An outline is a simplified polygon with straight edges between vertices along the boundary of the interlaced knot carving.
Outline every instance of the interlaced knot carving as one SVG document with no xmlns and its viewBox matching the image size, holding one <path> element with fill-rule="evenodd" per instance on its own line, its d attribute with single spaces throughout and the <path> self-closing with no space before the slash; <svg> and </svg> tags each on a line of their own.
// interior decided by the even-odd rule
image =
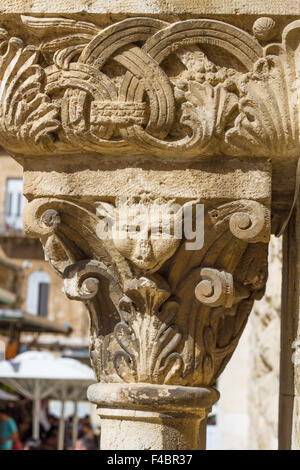
<svg viewBox="0 0 300 470">
<path fill-rule="evenodd" d="M 296 53 L 293 61 L 287 56 L 290 44 L 299 25 L 297 21 L 287 26 L 283 33 L 283 42 L 263 48 L 257 38 L 242 30 L 224 22 L 213 20 L 190 19 L 170 24 L 154 18 L 130 18 L 111 25 L 102 30 L 94 24 L 61 18 L 39 18 L 23 17 L 24 25 L 37 40 L 37 45 L 24 45 L 22 40 L 9 37 L 5 29 L 0 30 L 1 52 L 0 61 L 1 97 L 0 122 L 0 144 L 16 153 L 16 140 L 18 152 L 34 154 L 55 152 L 76 153 L 78 148 L 95 153 L 103 152 L 116 153 L 121 149 L 139 152 L 146 150 L 157 156 L 172 156 L 227 155 L 248 156 L 255 153 L 261 156 L 278 156 L 284 153 L 294 157 L 299 154 L 299 141 L 298 118 L 288 102 L 299 98 L 290 95 L 294 93 L 292 83 L 299 73 Z M 221 49 L 229 64 L 218 64 L 217 58 L 210 60 L 206 52 Z M 281 86 L 285 81 L 292 82 L 285 88 Z"/>
</svg>

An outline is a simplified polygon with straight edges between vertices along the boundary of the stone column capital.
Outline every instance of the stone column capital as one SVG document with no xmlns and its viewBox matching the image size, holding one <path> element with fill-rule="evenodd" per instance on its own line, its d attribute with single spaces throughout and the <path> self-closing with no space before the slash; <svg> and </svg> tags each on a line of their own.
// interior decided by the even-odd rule
<svg viewBox="0 0 300 470">
<path fill-rule="evenodd" d="M 297 60 L 299 20 L 292 22 L 285 27 L 279 41 L 270 42 L 274 37 L 278 37 L 278 26 L 272 18 L 259 18 L 252 24 L 252 34 L 228 23 L 212 19 L 190 19 L 173 22 L 148 17 L 128 18 L 103 28 L 97 23 L 60 17 L 52 18 L 21 15 L 19 19 L 20 36 L 26 35 L 26 40 L 14 37 L 3 27 L 1 31 L 1 110 L 0 143 L 16 155 L 77 154 L 79 149 L 92 154 L 102 152 L 114 155 L 121 151 L 137 154 L 146 152 L 156 157 L 194 159 L 208 155 L 263 156 L 280 159 L 283 151 L 291 159 L 299 153 L 299 137 L 298 120 L 288 102 L 298 99 L 292 85 L 297 76 L 298 64 Z M 222 62 L 210 52 L 217 48 L 223 54 Z"/>
<path fill-rule="evenodd" d="M 243 27 L 216 19 L 175 19 L 164 15 L 132 17 L 116 21 L 87 16 L 84 20 L 70 14 L 67 16 L 17 16 L 20 38 L 13 37 L 5 19 L 0 34 L 0 143 L 24 166 L 24 193 L 29 201 L 24 214 L 24 227 L 28 236 L 40 238 L 48 261 L 63 279 L 65 292 L 68 298 L 85 302 L 91 318 L 91 361 L 99 383 L 89 390 L 90 399 L 98 404 L 101 416 L 112 427 L 117 418 L 124 423 L 124 436 L 134 420 L 151 423 L 151 437 L 158 423 L 168 428 L 168 443 L 154 443 L 152 437 L 138 445 L 142 448 L 198 446 L 198 437 L 188 444 L 189 419 L 196 430 L 218 396 L 213 387 L 234 351 L 254 302 L 263 296 L 267 275 L 267 255 L 271 229 L 271 215 L 286 211 L 293 191 L 292 176 L 299 154 L 299 95 L 297 87 L 299 71 L 299 20 L 284 24 L 268 17 L 246 19 Z M 173 435 L 172 419 L 177 419 Z"/>
</svg>

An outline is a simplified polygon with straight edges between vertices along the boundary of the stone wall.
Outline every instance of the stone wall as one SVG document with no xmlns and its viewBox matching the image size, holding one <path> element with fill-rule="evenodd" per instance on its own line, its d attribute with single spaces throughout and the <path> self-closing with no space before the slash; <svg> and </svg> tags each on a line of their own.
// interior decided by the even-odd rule
<svg viewBox="0 0 300 470">
<path fill-rule="evenodd" d="M 221 393 L 221 397 L 217 408 L 218 448 L 226 450 L 275 450 L 278 446 L 278 409 L 279 387 L 280 337 L 281 274 L 282 262 L 281 239 L 272 237 L 269 249 L 269 277 L 264 298 L 255 304 L 242 338 L 229 364 L 219 380 L 218 387 Z"/>
<path fill-rule="evenodd" d="M 281 239 L 273 238 L 269 248 L 269 278 L 267 284 L 265 297 L 262 301 L 256 303 L 249 321 L 251 330 L 250 339 L 250 381 L 248 393 L 249 413 L 249 445 L 250 449 L 271 450 L 278 448 L 278 409 L 279 387 L 280 341 L 280 317 L 281 295 L 281 274 L 282 262 Z"/>
<path fill-rule="evenodd" d="M 250 336 L 251 332 L 248 323 L 235 352 L 227 367 L 219 379 L 218 386 L 221 396 L 219 401 L 216 406 L 217 414 L 216 420 L 217 424 L 216 435 L 217 433 L 216 449 L 221 450 L 244 450 L 248 449 L 249 433 L 249 412 L 248 393 L 250 378 L 250 369 L 249 365 L 250 359 Z"/>
</svg>

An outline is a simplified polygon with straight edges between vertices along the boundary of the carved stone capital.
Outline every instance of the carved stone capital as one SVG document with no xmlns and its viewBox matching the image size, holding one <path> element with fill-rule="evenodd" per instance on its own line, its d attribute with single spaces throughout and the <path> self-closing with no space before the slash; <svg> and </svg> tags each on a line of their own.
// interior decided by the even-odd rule
<svg viewBox="0 0 300 470">
<path fill-rule="evenodd" d="M 278 182 L 283 154 L 290 172 L 299 154 L 298 96 L 294 84 L 299 73 L 298 20 L 286 26 L 279 41 L 271 43 L 276 31 L 275 21 L 265 17 L 254 22 L 252 34 L 225 22 L 209 19 L 191 19 L 174 22 L 153 18 L 129 18 L 101 28 L 98 23 L 68 18 L 40 18 L 24 16 L 20 19 L 26 40 L 14 38 L 4 29 L 0 30 L 0 142 L 24 167 L 24 192 L 29 201 L 24 213 L 24 227 L 28 236 L 40 238 L 47 259 L 63 281 L 66 296 L 86 303 L 91 322 L 91 361 L 99 383 L 89 390 L 90 399 L 98 404 L 101 416 L 111 427 L 115 419 L 126 421 L 134 419 L 153 424 L 152 432 L 162 415 L 171 434 L 167 445 L 198 447 L 197 440 L 189 444 L 177 441 L 169 423 L 175 420 L 185 437 L 189 434 L 186 418 L 197 428 L 218 396 L 213 387 L 236 347 L 254 302 L 263 295 L 267 276 L 267 255 L 271 229 L 271 200 L 272 170 Z M 159 445 L 149 438 L 149 449 Z"/>
<path fill-rule="evenodd" d="M 272 160 L 274 181 L 272 203 L 276 213 L 273 220 L 274 232 L 278 232 L 293 198 L 295 171 L 300 149 L 299 106 L 299 18 L 289 23 L 264 16 L 260 18 L 246 18 L 239 27 L 219 20 L 192 18 L 174 22 L 145 16 L 128 18 L 109 24 L 90 18 L 85 21 L 75 18 L 20 15 L 16 20 L 18 27 L 18 38 L 6 18 L 0 16 L 0 116 L 0 145 L 6 149 L 25 167 L 37 169 L 47 155 L 50 167 L 53 156 L 69 158 L 76 165 L 82 165 L 83 152 L 88 168 L 97 164 L 97 155 L 101 154 L 107 163 L 113 162 L 118 166 L 120 156 L 125 154 L 132 163 L 136 159 L 149 163 L 182 161 L 190 165 L 211 159 L 214 165 L 217 157 L 264 157 Z M 42 194 L 37 178 L 34 189 L 38 196 Z M 59 169 L 55 161 L 58 180 L 65 167 Z M 146 183 L 141 173 L 140 185 Z M 119 195 L 123 194 L 119 185 Z"/>
<path fill-rule="evenodd" d="M 124 228 L 123 209 L 116 198 L 114 203 L 96 201 L 90 204 L 59 198 L 36 198 L 25 207 L 24 225 L 28 235 L 41 238 L 46 258 L 64 281 L 64 291 L 69 298 L 84 301 L 90 314 L 91 326 L 90 356 L 99 384 L 90 389 L 89 398 L 98 404 L 104 427 L 110 436 L 117 420 L 125 420 L 128 426 L 136 426 L 137 415 L 154 428 L 148 436 L 150 449 L 163 446 L 159 439 L 156 444 L 150 438 L 162 416 L 169 447 L 177 431 L 181 436 L 179 447 L 188 447 L 188 436 L 192 427 L 196 433 L 191 448 L 199 448 L 199 426 L 218 396 L 213 386 L 234 351 L 246 323 L 254 301 L 262 297 L 267 277 L 267 255 L 270 232 L 270 209 L 268 201 L 236 200 L 229 202 L 206 201 L 203 207 L 201 226 L 197 217 L 198 199 L 176 204 L 174 211 L 166 212 L 166 199 L 149 196 L 145 199 L 137 198 L 128 202 L 128 206 L 139 210 L 131 214 Z M 198 231 L 204 230 L 204 243 L 196 249 L 189 249 L 190 240 L 176 238 L 176 229 L 184 227 L 187 206 Z M 107 232 L 103 231 L 103 216 L 114 216 L 122 228 L 121 232 L 114 233 L 114 223 L 107 217 Z M 144 229 L 145 217 L 154 206 L 153 226 Z M 140 227 L 131 239 L 128 226 Z M 168 235 L 161 230 L 166 226 L 174 229 Z M 103 439 L 103 448 L 110 448 L 109 442 Z M 156 217 L 159 206 L 163 217 Z M 122 237 L 122 230 L 126 230 L 126 237 Z M 121 446 L 127 433 L 125 429 Z"/>
<path fill-rule="evenodd" d="M 183 157 L 198 160 L 200 156 L 232 155 L 241 156 L 257 155 L 279 159 L 283 153 L 290 158 L 297 158 L 299 153 L 299 127 L 297 113 L 298 94 L 293 85 L 299 73 L 299 20 L 286 25 L 280 41 L 269 43 L 277 32 L 276 22 L 270 18 L 262 18 L 254 21 L 252 34 L 225 22 L 209 19 L 189 19 L 172 23 L 153 18 L 129 18 L 103 28 L 91 22 L 60 17 L 50 18 L 22 16 L 22 33 L 31 38 L 29 42 L 11 36 L 5 28 L 1 29 L 0 73 L 2 86 L 0 92 L 1 112 L 0 143 L 15 155 L 76 154 L 80 151 L 91 153 L 106 152 L 116 156 L 120 151 L 137 154 L 147 152 L 157 157 Z"/>
<path fill-rule="evenodd" d="M 91 359 L 99 381 L 204 386 L 211 386 L 234 350 L 254 301 L 262 296 L 267 276 L 267 243 L 270 233 L 270 209 L 266 203 L 249 200 L 241 200 L 224 203 L 207 203 L 203 215 L 203 223 L 197 230 L 204 230 L 204 245 L 197 249 L 188 250 L 188 240 L 176 238 L 175 233 L 167 235 L 158 231 L 165 224 L 174 228 L 184 225 L 184 207 L 196 208 L 197 201 L 176 205 L 177 212 L 166 212 L 166 201 L 152 197 L 131 204 L 131 208 L 138 206 L 139 213 L 129 219 L 129 224 L 140 227 L 133 237 L 127 232 L 123 239 L 121 231 L 114 235 L 112 225 L 103 239 L 99 238 L 103 211 L 113 213 L 120 224 L 124 224 L 122 206 L 96 202 L 89 207 L 63 199 L 35 199 L 27 205 L 24 218 L 25 229 L 30 236 L 40 236 L 47 259 L 64 280 L 64 289 L 68 298 L 85 301 L 91 316 Z M 147 226 L 147 234 L 142 228 L 151 207 L 160 208 L 165 219 L 151 218 L 152 227 Z"/>
</svg>

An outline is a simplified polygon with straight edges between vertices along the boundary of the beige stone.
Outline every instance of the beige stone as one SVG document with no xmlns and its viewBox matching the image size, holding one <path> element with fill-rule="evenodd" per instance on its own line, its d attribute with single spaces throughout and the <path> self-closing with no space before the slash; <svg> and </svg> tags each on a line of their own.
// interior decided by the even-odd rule
<svg viewBox="0 0 300 470">
<path fill-rule="evenodd" d="M 1 7 L 1 12 L 8 14 L 16 13 L 21 14 L 59 13 L 66 14 L 76 13 L 89 14 L 103 14 L 107 15 L 114 14 L 139 14 L 143 15 L 150 14 L 206 14 L 210 15 L 221 14 L 232 14 L 237 15 L 241 14 L 270 15 L 295 15 L 300 13 L 300 7 L 292 0 L 287 0 L 283 3 L 278 0 L 257 0 L 253 1 L 235 0 L 204 0 L 200 2 L 197 0 L 186 0 L 183 6 L 182 0 L 148 0 L 144 1 L 134 0 L 98 0 L 91 2 L 84 0 L 53 0 L 50 5 L 41 0 L 7 0 Z"/>
<path fill-rule="evenodd" d="M 268 260 L 269 272 L 265 295 L 261 300 L 255 303 L 244 332 L 234 353 L 228 365 L 218 380 L 218 389 L 221 395 L 220 399 L 215 408 L 216 418 L 214 448 L 226 450 L 278 450 L 278 412 L 279 390 L 280 338 L 281 277 L 282 263 L 282 239 L 272 236 L 269 247 L 269 255 Z"/>
<path fill-rule="evenodd" d="M 283 239 L 283 269 L 282 302 L 281 351 L 280 376 L 279 422 L 279 449 L 284 450 L 298 450 L 300 446 L 299 419 L 299 394 L 300 390 L 299 386 L 300 382 L 299 377 L 299 308 L 299 249 L 298 245 L 299 235 L 299 197 L 298 199 L 295 211 Z"/>
<path fill-rule="evenodd" d="M 279 383 L 280 345 L 280 324 L 281 290 L 282 246 L 282 240 L 273 238 L 270 243 L 269 262 L 269 277 L 266 288 L 266 293 L 262 301 L 255 304 L 253 314 L 249 321 L 251 330 L 250 347 L 251 354 L 250 369 L 250 384 L 248 393 L 249 399 L 249 445 L 250 449 L 269 450 L 276 450 L 278 446 L 278 417 Z"/>
<path fill-rule="evenodd" d="M 105 429 L 112 428 L 102 439 L 103 448 L 123 449 L 133 445 L 134 433 L 141 436 L 135 448 L 174 449 L 204 447 L 204 426 L 207 414 L 217 397 L 213 385 L 234 352 L 254 302 L 263 296 L 267 279 L 267 255 L 271 230 L 278 231 L 293 195 L 295 168 L 299 154 L 299 94 L 296 86 L 299 73 L 299 22 L 294 8 L 292 18 L 271 18 L 273 14 L 288 13 L 290 5 L 274 2 L 268 7 L 257 1 L 249 8 L 245 2 L 225 2 L 214 18 L 219 2 L 175 2 L 110 2 L 106 11 L 104 2 L 68 4 L 46 8 L 39 3 L 8 5 L 2 15 L 0 71 L 0 142 L 25 169 L 24 192 L 29 201 L 24 216 L 24 226 L 28 236 L 40 238 L 47 260 L 63 279 L 67 298 L 84 301 L 89 311 L 91 323 L 91 360 L 99 383 L 89 391 L 90 399 L 98 405 Z M 204 226 L 204 241 L 193 245 L 189 236 L 194 222 L 200 235 L 201 213 Z M 188 428 L 201 426 L 201 433 L 188 436 Z M 153 214 L 148 225 L 145 214 Z M 78 15 L 83 7 L 87 14 Z"/>
</svg>

